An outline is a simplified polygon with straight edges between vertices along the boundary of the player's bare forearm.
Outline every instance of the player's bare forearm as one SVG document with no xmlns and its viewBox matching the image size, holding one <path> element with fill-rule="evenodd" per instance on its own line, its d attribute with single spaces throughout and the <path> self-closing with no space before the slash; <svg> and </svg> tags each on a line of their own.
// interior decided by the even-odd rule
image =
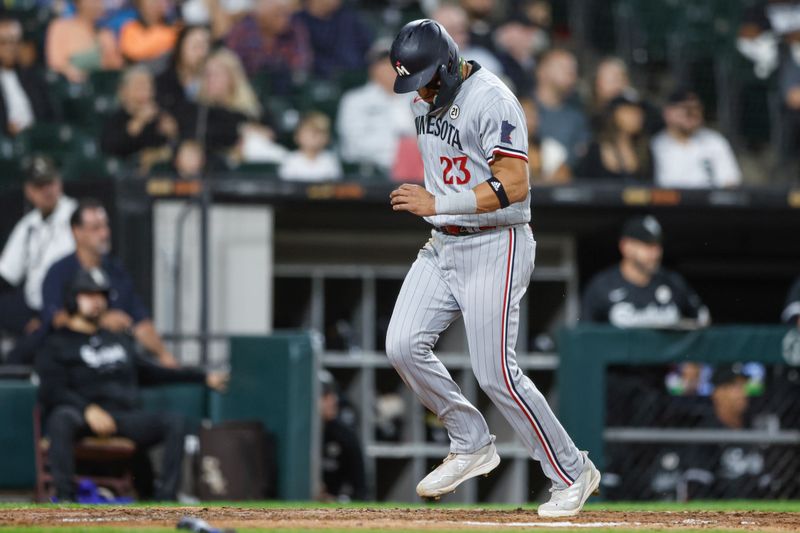
<svg viewBox="0 0 800 533">
<path fill-rule="evenodd" d="M 492 174 L 501 182 L 511 204 L 524 201 L 527 197 L 529 187 L 528 166 L 524 160 L 511 157 L 505 157 L 497 155 L 491 168 Z M 501 208 L 500 201 L 489 183 L 484 182 L 473 189 L 477 200 L 477 213 L 485 213 L 495 211 Z"/>
<path fill-rule="evenodd" d="M 492 168 L 493 174 L 502 184 L 510 203 L 515 203 L 526 200 L 529 186 L 528 177 L 528 167 L 525 161 L 516 158 L 500 156 L 496 158 Z M 406 211 L 422 217 L 436 215 L 436 197 L 420 185 L 403 184 L 390 194 L 392 208 L 396 211 Z M 487 183 L 482 183 L 473 189 L 477 207 L 475 213 L 485 213 L 501 209 L 500 201 L 491 186 Z"/>
<path fill-rule="evenodd" d="M 435 214 L 435 199 L 433 195 L 424 188 L 418 185 L 404 184 L 390 193 L 391 204 L 394 211 L 407 211 L 419 216 L 431 216 Z"/>
</svg>

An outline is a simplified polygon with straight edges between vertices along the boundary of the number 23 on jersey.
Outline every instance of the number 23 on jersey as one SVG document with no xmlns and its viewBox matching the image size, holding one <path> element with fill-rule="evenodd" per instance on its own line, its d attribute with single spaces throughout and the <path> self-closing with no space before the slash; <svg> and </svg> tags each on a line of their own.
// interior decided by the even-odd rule
<svg viewBox="0 0 800 533">
<path fill-rule="evenodd" d="M 461 185 L 468 183 L 471 179 L 471 175 L 469 171 L 466 167 L 467 160 L 468 160 L 467 156 L 461 156 L 450 158 L 446 156 L 440 156 L 440 163 L 444 165 L 443 172 L 443 183 L 450 185 L 454 183 Z M 453 167 L 457 167 L 455 172 Z"/>
</svg>

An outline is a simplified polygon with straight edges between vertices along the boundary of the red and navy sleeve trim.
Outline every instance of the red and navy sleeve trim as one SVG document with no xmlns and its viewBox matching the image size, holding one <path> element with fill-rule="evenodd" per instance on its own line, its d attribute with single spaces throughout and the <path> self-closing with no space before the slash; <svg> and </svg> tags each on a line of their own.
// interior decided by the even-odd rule
<svg viewBox="0 0 800 533">
<path fill-rule="evenodd" d="M 526 152 L 519 150 L 502 146 L 496 145 L 491 150 L 491 155 L 487 158 L 487 162 L 491 165 L 494 161 L 497 153 L 501 155 L 500 156 L 517 158 L 528 162 L 528 156 Z"/>
</svg>

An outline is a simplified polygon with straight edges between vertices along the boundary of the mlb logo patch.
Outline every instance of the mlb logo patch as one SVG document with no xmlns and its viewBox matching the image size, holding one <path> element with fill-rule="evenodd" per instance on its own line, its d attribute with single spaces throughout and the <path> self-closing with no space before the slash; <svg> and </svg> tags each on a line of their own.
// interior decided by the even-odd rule
<svg viewBox="0 0 800 533">
<path fill-rule="evenodd" d="M 502 143 L 512 143 L 511 137 L 511 133 L 517 128 L 504 119 L 501 124 L 500 141 Z"/>
</svg>

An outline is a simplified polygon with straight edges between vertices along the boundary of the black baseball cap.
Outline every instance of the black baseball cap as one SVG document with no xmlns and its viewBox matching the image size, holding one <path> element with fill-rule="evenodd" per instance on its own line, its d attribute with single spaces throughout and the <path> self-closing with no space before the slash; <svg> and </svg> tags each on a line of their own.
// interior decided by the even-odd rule
<svg viewBox="0 0 800 533">
<path fill-rule="evenodd" d="M 744 373 L 742 365 L 738 363 L 731 365 L 725 365 L 715 368 L 711 377 L 711 383 L 716 387 L 734 382 L 738 379 L 742 378 L 746 379 L 747 375 Z"/>
<path fill-rule="evenodd" d="M 652 244 L 660 244 L 663 238 L 663 234 L 661 226 L 657 219 L 651 215 L 639 216 L 628 219 L 623 226 L 620 238 L 629 238 Z"/>
<path fill-rule="evenodd" d="M 34 154 L 22 161 L 22 165 L 25 177 L 25 182 L 37 185 L 41 185 L 49 183 L 60 178 L 60 173 L 53 159 L 47 155 L 39 154 Z"/>
</svg>

